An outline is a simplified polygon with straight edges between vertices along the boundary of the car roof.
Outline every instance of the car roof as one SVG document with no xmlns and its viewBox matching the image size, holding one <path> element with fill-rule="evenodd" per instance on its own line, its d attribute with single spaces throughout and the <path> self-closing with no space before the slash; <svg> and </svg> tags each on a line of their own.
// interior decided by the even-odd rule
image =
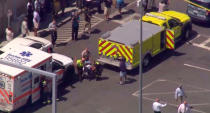
<svg viewBox="0 0 210 113">
<path fill-rule="evenodd" d="M 25 36 L 27 37 L 23 37 L 30 40 L 37 41 L 45 45 L 50 44 L 48 43 L 52 43 L 48 40 L 40 37 L 30 36 Z"/>
<path fill-rule="evenodd" d="M 34 48 L 25 46 L 17 45 L 16 48 L 12 48 L 11 50 L 5 52 L 0 55 L 0 59 L 6 61 L 13 63 L 20 64 L 18 65 L 23 65 L 29 67 L 35 67 L 40 65 L 48 60 L 50 60 L 52 56 L 51 55 L 51 54 L 45 52 Z M 17 68 L 12 67 L 7 65 L 0 64 L 0 73 L 6 74 L 14 77 L 19 75 L 23 72 L 25 71 L 25 70 Z"/>
<path fill-rule="evenodd" d="M 7 51 L 11 49 L 12 48 L 16 47 L 16 45 L 29 46 L 36 43 L 39 43 L 43 45 L 50 46 L 52 45 L 51 42 L 45 39 L 31 36 L 27 36 L 26 38 L 19 37 L 15 38 L 2 47 L 0 50 L 5 51 Z"/>
<path fill-rule="evenodd" d="M 54 60 L 56 60 L 62 63 L 63 65 L 64 66 L 68 66 L 73 64 L 73 60 L 69 57 L 61 54 L 55 53 L 51 53 L 53 61 Z"/>
<path fill-rule="evenodd" d="M 133 20 L 128 22 L 124 24 L 123 24 L 120 26 L 111 31 L 110 32 L 110 36 L 108 36 L 107 40 L 108 40 L 124 44 L 128 46 L 129 46 L 133 47 L 132 46 L 139 42 L 140 38 L 140 32 L 139 34 L 140 28 L 140 24 L 139 20 Z M 162 31 L 162 27 L 149 23 L 145 22 L 142 22 L 142 23 L 143 41 L 148 39 L 149 38 L 153 35 L 161 31 Z M 104 38 L 103 35 L 102 38 Z"/>
</svg>

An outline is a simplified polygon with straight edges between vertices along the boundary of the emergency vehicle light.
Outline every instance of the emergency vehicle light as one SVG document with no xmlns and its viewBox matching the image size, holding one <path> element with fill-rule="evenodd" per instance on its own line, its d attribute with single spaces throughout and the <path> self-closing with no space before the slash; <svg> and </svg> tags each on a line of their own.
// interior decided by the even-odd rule
<svg viewBox="0 0 210 113">
<path fill-rule="evenodd" d="M 159 16 L 151 14 L 152 13 L 146 13 L 146 16 L 149 16 L 157 18 L 162 20 L 166 20 L 166 18 L 164 17 Z"/>
</svg>

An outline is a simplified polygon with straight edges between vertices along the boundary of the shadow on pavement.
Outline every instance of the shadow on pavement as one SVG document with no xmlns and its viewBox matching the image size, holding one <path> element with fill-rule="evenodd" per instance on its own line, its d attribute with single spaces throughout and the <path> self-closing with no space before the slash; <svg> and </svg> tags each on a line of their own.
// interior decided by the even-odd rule
<svg viewBox="0 0 210 113">
<path fill-rule="evenodd" d="M 108 80 L 109 78 L 110 77 L 105 77 L 104 76 L 100 77 L 97 81 L 99 81 Z"/>
<path fill-rule="evenodd" d="M 136 79 L 131 78 L 127 78 L 127 79 L 124 84 L 131 84 L 137 81 Z"/>
<path fill-rule="evenodd" d="M 112 20 L 121 20 L 122 19 L 122 15 L 133 14 L 136 12 L 132 9 L 127 10 L 129 11 L 125 11 L 120 14 L 118 14 L 114 16 L 111 18 L 109 19 Z"/>
<path fill-rule="evenodd" d="M 210 26 L 209 22 L 204 22 L 192 20 L 193 24 L 194 24 L 201 27 L 210 28 Z"/>
<path fill-rule="evenodd" d="M 91 34 L 98 34 L 102 31 L 100 30 L 96 28 L 96 30 L 95 28 L 92 32 L 91 30 Z"/>
</svg>

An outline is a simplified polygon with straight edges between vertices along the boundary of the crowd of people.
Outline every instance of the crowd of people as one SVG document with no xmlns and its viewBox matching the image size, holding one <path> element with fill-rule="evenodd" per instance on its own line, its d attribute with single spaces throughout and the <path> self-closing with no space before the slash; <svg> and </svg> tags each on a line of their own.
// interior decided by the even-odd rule
<svg viewBox="0 0 210 113">
<path fill-rule="evenodd" d="M 180 103 L 178 107 L 177 108 L 177 113 L 191 113 L 191 109 L 194 108 L 188 104 L 186 100 L 184 100 L 186 97 L 187 99 L 187 97 L 184 91 L 183 86 L 184 85 L 179 85 L 175 90 L 175 98 L 176 102 L 180 101 Z M 166 107 L 167 105 L 167 103 L 165 102 L 160 102 L 160 99 L 158 98 L 156 98 L 155 101 L 152 106 L 154 113 L 161 113 L 161 108 Z"/>
</svg>

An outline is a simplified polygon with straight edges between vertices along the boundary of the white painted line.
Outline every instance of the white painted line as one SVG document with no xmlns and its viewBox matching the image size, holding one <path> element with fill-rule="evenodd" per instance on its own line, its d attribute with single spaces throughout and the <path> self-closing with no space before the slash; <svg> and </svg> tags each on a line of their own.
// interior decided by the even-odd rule
<svg viewBox="0 0 210 113">
<path fill-rule="evenodd" d="M 168 80 L 163 79 L 159 79 L 156 81 L 160 82 L 164 82 Z"/>
<path fill-rule="evenodd" d="M 142 94 L 145 96 L 152 95 L 163 95 L 174 94 L 176 92 L 159 92 L 155 93 L 146 93 Z M 193 90 L 191 91 L 184 91 L 187 93 L 201 93 L 210 92 L 210 91 L 197 91 Z"/>
<path fill-rule="evenodd" d="M 210 103 L 204 103 L 200 104 L 189 104 L 192 106 L 203 106 L 210 105 Z"/>
<path fill-rule="evenodd" d="M 155 83 L 160 81 L 156 80 L 155 80 L 153 81 L 149 84 L 143 87 L 142 90 L 143 90 L 149 87 Z"/>
<path fill-rule="evenodd" d="M 149 84 L 142 88 L 143 91 L 144 89 L 149 87 L 155 83 L 160 81 L 155 80 L 153 81 Z M 138 90 L 131 95 L 138 97 L 139 95 L 139 90 Z"/>
<path fill-rule="evenodd" d="M 198 110 L 193 108 L 193 109 L 190 110 L 200 113 L 208 113 L 200 110 Z M 164 103 L 168 103 L 166 104 L 174 107 L 178 107 L 178 105 L 170 103 L 169 103 L 162 101 Z M 147 100 L 152 101 L 153 101 L 154 103 L 155 99 L 144 97 L 143 98 Z M 190 103 L 190 105 L 191 105 L 191 104 Z"/>
<path fill-rule="evenodd" d="M 208 39 L 203 42 L 200 44 L 204 46 L 210 42 L 210 39 Z"/>
<path fill-rule="evenodd" d="M 139 91 L 137 91 L 132 94 L 132 95 L 138 97 L 139 97 Z"/>
<path fill-rule="evenodd" d="M 190 42 L 192 43 L 192 41 L 200 37 L 202 35 L 198 34 L 195 38 L 189 41 Z"/>
<path fill-rule="evenodd" d="M 198 69 L 208 71 L 210 72 L 210 70 L 208 69 L 197 66 L 195 66 L 188 64 L 183 64 L 186 66 Z"/>
<path fill-rule="evenodd" d="M 205 91 L 210 91 L 209 89 L 207 89 L 195 86 L 188 84 L 184 84 L 180 82 L 173 81 L 169 80 L 166 80 L 173 83 L 174 83 L 178 85 L 183 84 L 185 86 L 192 87 L 190 88 L 195 88 Z"/>
</svg>

